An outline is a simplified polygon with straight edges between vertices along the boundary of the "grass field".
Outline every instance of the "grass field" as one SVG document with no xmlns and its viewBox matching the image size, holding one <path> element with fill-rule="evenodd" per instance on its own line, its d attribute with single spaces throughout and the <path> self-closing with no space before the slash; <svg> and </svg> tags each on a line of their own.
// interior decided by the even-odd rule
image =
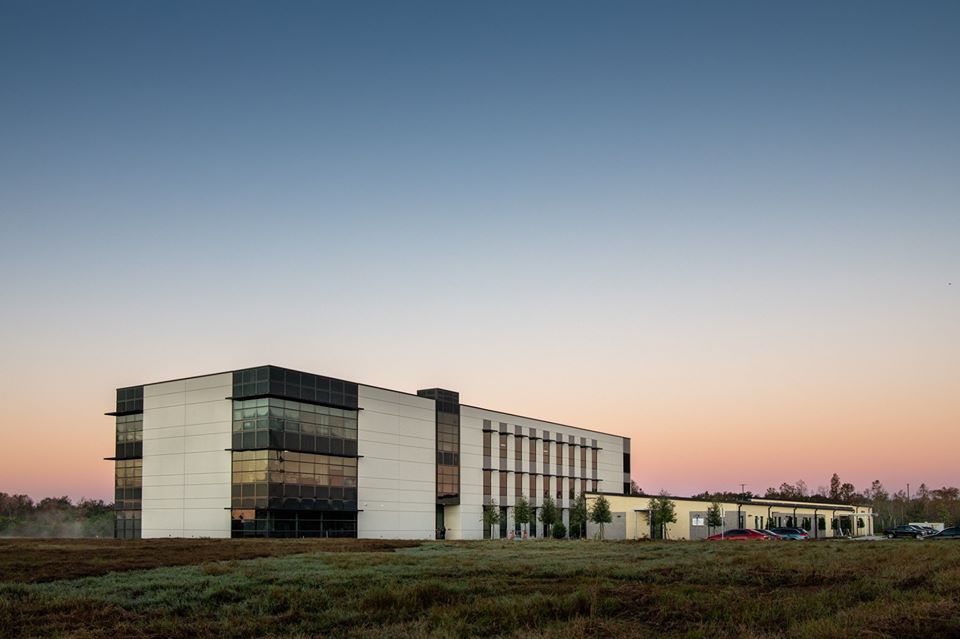
<svg viewBox="0 0 960 639">
<path fill-rule="evenodd" d="M 409 543 L 368 541 L 249 540 L 120 542 L 0 540 L 0 637 L 161 637 L 198 639 L 217 637 L 551 637 L 918 637 L 960 637 L 960 543 L 904 541 L 881 542 L 711 543 L 550 541 Z"/>
</svg>

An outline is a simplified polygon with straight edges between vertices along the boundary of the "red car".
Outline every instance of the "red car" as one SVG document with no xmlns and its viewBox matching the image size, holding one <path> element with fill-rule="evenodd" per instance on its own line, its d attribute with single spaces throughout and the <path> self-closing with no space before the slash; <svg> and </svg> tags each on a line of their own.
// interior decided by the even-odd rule
<svg viewBox="0 0 960 639">
<path fill-rule="evenodd" d="M 756 530 L 750 529 L 732 529 L 727 531 L 709 536 L 705 539 L 711 541 L 728 540 L 771 540 L 770 536 Z"/>
</svg>

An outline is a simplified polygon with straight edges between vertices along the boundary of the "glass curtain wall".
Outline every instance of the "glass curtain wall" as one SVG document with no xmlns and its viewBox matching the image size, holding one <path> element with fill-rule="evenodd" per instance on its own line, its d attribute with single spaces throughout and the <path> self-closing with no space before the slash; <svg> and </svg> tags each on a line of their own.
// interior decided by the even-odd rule
<svg viewBox="0 0 960 639">
<path fill-rule="evenodd" d="M 417 396 L 435 400 L 436 470 L 436 505 L 455 505 L 460 503 L 460 414 L 459 393 L 440 388 L 418 390 Z M 489 439 L 485 438 L 485 456 L 489 456 Z M 438 535 L 443 533 L 439 530 Z"/>
<path fill-rule="evenodd" d="M 137 539 L 141 538 L 142 496 L 142 451 L 143 429 L 143 386 L 116 389 L 116 410 L 109 414 L 115 416 L 115 495 L 114 503 L 115 515 L 114 537 L 120 539 Z"/>
<path fill-rule="evenodd" d="M 234 537 L 260 536 L 281 537 L 355 537 L 357 533 L 357 462 L 358 403 L 357 384 L 270 366 L 234 372 L 232 456 L 232 533 Z"/>
<path fill-rule="evenodd" d="M 142 489 L 142 459 L 131 459 L 121 460 L 117 459 L 115 463 L 115 538 L 122 539 L 139 539 L 141 535 Z"/>
</svg>

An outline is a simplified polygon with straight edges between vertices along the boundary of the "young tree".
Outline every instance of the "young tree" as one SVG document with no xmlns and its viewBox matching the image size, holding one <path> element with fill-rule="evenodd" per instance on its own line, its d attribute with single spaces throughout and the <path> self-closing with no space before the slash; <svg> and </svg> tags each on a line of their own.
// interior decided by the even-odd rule
<svg viewBox="0 0 960 639">
<path fill-rule="evenodd" d="M 599 535 L 601 541 L 604 537 L 604 524 L 612 522 L 612 517 L 608 500 L 600 494 L 594 502 L 590 512 L 590 521 L 600 526 Z"/>
<path fill-rule="evenodd" d="M 569 511 L 570 535 L 572 537 L 576 536 L 581 537 L 585 537 L 585 525 L 588 518 L 586 498 L 585 494 L 581 493 L 574 502 Z"/>
<path fill-rule="evenodd" d="M 675 510 L 675 505 L 669 498 L 667 491 L 661 491 L 657 497 L 650 500 L 649 505 L 651 513 L 653 529 L 659 533 L 660 538 L 666 538 L 666 525 L 677 521 Z"/>
<path fill-rule="evenodd" d="M 499 524 L 501 519 L 501 515 L 500 510 L 495 500 L 491 499 L 489 504 L 483 506 L 483 522 L 487 530 L 490 531 L 490 537 L 493 538 L 492 528 Z"/>
<path fill-rule="evenodd" d="M 539 521 L 548 528 L 548 536 L 554 524 L 559 520 L 560 514 L 553 499 L 548 495 L 544 497 L 544 498 L 538 514 Z"/>
<path fill-rule="evenodd" d="M 532 516 L 532 509 L 526 495 L 521 494 L 514 507 L 514 519 L 517 524 L 522 526 L 530 523 Z"/>
<path fill-rule="evenodd" d="M 706 522 L 709 534 L 713 534 L 713 530 L 719 527 L 722 527 L 724 523 L 722 509 L 720 503 L 717 501 L 713 501 L 706 514 Z"/>
</svg>

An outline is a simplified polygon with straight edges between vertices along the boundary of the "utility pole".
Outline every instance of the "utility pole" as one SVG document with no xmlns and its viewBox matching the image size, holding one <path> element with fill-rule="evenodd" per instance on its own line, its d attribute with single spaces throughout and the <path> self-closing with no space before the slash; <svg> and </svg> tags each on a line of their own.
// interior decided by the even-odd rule
<svg viewBox="0 0 960 639">
<path fill-rule="evenodd" d="M 904 506 L 904 523 L 908 523 L 909 516 L 908 518 L 910 495 L 910 486 L 907 482 L 907 498 L 906 503 Z"/>
</svg>

